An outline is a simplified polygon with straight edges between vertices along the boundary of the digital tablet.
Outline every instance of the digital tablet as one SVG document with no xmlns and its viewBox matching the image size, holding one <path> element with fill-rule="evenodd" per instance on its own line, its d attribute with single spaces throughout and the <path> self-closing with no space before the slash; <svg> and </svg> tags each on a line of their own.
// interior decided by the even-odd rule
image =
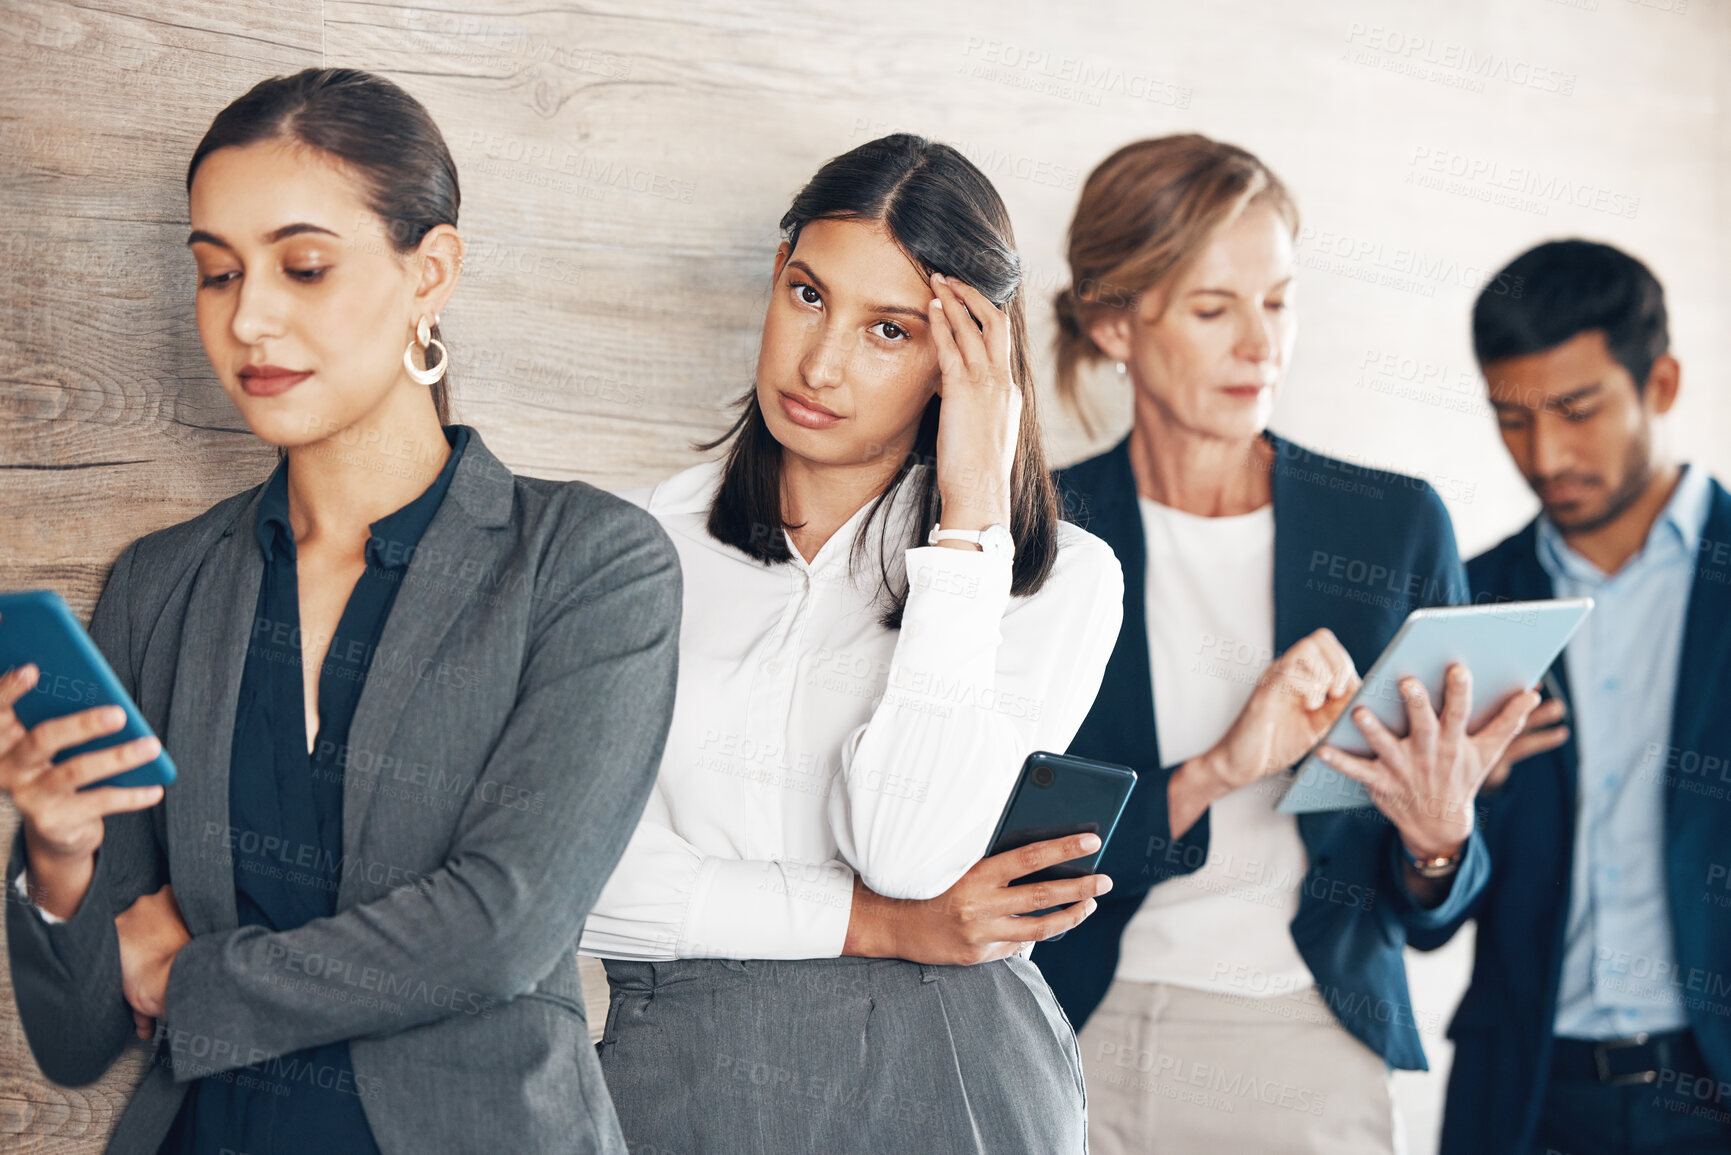
<svg viewBox="0 0 1731 1155">
<path fill-rule="evenodd" d="M 1367 674 L 1359 690 L 1320 743 L 1368 758 L 1374 755 L 1350 715 L 1362 704 L 1397 736 L 1406 736 L 1409 722 L 1398 682 L 1411 675 L 1424 684 L 1436 709 L 1442 710 L 1445 673 L 1451 662 L 1465 665 L 1473 675 L 1473 702 L 1467 730 L 1475 731 L 1495 715 L 1512 696 L 1538 684 L 1594 605 L 1589 597 L 1418 609 L 1411 613 Z M 1341 810 L 1373 805 L 1366 787 L 1325 764 L 1313 748 L 1300 764 L 1277 809 L 1289 813 Z"/>
<path fill-rule="evenodd" d="M 1102 845 L 1093 854 L 1060 863 L 1014 880 L 1010 886 L 1082 877 L 1095 872 L 1138 776 L 1128 767 L 1073 756 L 1036 752 L 1028 756 L 987 851 L 989 857 L 1030 844 L 1090 832 L 1100 835 Z M 1030 916 L 1042 915 L 1063 907 L 1030 912 Z"/>
<path fill-rule="evenodd" d="M 49 590 L 0 593 L 0 673 L 33 663 L 40 671 L 36 684 L 13 705 L 15 714 L 27 729 L 49 719 L 105 705 L 119 705 L 127 717 L 122 729 L 57 753 L 55 762 L 152 735 L 152 731 L 92 639 L 59 595 Z M 150 762 L 85 787 L 169 785 L 176 776 L 176 768 L 165 751 Z"/>
</svg>

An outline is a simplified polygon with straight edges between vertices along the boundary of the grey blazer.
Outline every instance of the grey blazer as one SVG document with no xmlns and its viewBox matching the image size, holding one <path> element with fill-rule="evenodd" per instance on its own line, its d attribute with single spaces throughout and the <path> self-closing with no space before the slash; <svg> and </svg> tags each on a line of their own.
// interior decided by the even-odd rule
<svg viewBox="0 0 1731 1155">
<path fill-rule="evenodd" d="M 405 574 L 351 725 L 344 783 L 342 872 L 336 914 L 281 933 L 237 925 L 227 798 L 236 701 L 264 563 L 252 532 L 262 485 L 129 546 L 115 563 L 90 630 L 181 771 L 156 808 L 108 819 L 91 890 L 70 921 L 51 926 L 26 902 L 6 903 L 13 989 L 30 1047 L 48 1079 L 73 1086 L 97 1080 L 132 1038 L 112 918 L 139 896 L 170 882 L 193 939 L 175 958 L 151 1066 L 118 1124 L 110 1152 L 154 1153 L 193 1079 L 263 1062 L 312 1045 L 348 1038 L 357 1093 L 381 1151 L 626 1152 L 587 1032 L 574 947 L 587 914 L 631 836 L 656 776 L 674 699 L 682 586 L 675 551 L 652 516 L 594 487 L 513 476 L 474 435 Z M 24 864 L 21 834 L 7 868 L 7 896 Z M 296 849 L 283 848 L 282 869 L 295 869 Z"/>
</svg>

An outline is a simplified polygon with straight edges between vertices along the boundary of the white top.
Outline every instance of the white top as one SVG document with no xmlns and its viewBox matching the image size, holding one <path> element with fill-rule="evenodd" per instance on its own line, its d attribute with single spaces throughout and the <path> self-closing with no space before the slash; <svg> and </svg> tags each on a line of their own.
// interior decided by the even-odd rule
<svg viewBox="0 0 1731 1155">
<path fill-rule="evenodd" d="M 1140 504 L 1147 549 L 1146 613 L 1155 711 L 1161 762 L 1171 766 L 1206 751 L 1226 733 L 1274 657 L 1274 518 L 1271 504 L 1239 517 L 1199 517 L 1142 498 Z M 1308 862 L 1294 816 L 1278 812 L 1266 778 L 1211 805 L 1208 857 L 1197 871 L 1154 886 L 1123 934 L 1117 978 L 1252 996 L 1279 995 L 1314 985 L 1289 933 Z"/>
<path fill-rule="evenodd" d="M 637 831 L 586 922 L 582 953 L 619 959 L 836 957 L 844 946 L 856 870 L 871 889 L 891 897 L 926 898 L 945 892 L 983 853 L 1027 753 L 1065 750 L 1094 700 L 1122 618 L 1122 571 L 1109 546 L 1074 525 L 1057 526 L 1057 560 L 1044 586 L 1032 597 L 1011 598 L 1011 562 L 975 551 L 929 546 L 907 549 L 913 476 L 897 494 L 884 538 L 882 514 L 867 531 L 868 547 L 850 575 L 849 556 L 869 504 L 840 528 L 808 565 L 789 541 L 790 563 L 768 566 L 711 537 L 705 523 L 721 465 L 709 462 L 628 497 L 656 516 L 680 552 L 684 594 L 676 706 L 657 782 Z M 880 541 L 888 541 L 893 572 L 912 576 L 901 630 L 880 625 Z"/>
</svg>

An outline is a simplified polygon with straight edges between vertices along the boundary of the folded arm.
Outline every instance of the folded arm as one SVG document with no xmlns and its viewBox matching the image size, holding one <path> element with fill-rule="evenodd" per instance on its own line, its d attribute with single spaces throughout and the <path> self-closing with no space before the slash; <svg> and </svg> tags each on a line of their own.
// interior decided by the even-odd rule
<svg viewBox="0 0 1731 1155">
<path fill-rule="evenodd" d="M 585 917 L 623 849 L 651 788 L 668 727 L 674 694 L 680 600 L 677 558 L 657 527 L 644 519 L 611 534 L 612 552 L 570 596 L 548 611 L 526 658 L 516 704 L 476 784 L 446 862 L 415 885 L 283 932 L 247 927 L 197 937 L 178 953 L 168 980 L 166 1030 L 176 1080 L 184 1080 L 331 1041 L 392 1033 L 457 1014 L 481 1014 L 532 989 L 574 944 Z M 499 797 L 542 797 L 540 811 L 495 805 Z"/>
<path fill-rule="evenodd" d="M 981 857 L 1026 755 L 1038 749 L 1064 752 L 1094 700 L 1122 618 L 1122 574 L 1116 560 L 1097 539 L 1081 538 L 1063 549 L 1045 585 L 1032 597 L 1010 598 L 1010 562 L 977 553 L 928 546 L 907 551 L 910 591 L 883 698 L 868 721 L 844 745 L 842 769 L 830 794 L 829 821 L 841 854 L 872 891 L 894 898 L 931 898 L 946 891 Z"/>
</svg>

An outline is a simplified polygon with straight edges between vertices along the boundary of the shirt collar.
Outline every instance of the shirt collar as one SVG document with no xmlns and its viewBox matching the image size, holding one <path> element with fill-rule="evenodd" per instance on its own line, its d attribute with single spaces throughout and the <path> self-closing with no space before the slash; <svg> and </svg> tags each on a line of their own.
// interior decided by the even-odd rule
<svg viewBox="0 0 1731 1155">
<path fill-rule="evenodd" d="M 1691 560 L 1698 547 L 1711 503 L 1711 488 L 1707 472 L 1686 463 L 1670 498 L 1651 528 L 1642 548 L 1620 573 L 1647 554 L 1657 542 L 1674 541 Z M 1570 547 L 1552 521 L 1541 513 L 1536 530 L 1539 559 L 1551 576 L 1566 575 L 1592 581 L 1606 581 L 1606 574 Z"/>
<path fill-rule="evenodd" d="M 370 523 L 371 534 L 366 547 L 367 564 L 385 568 L 402 568 L 407 566 L 419 541 L 442 503 L 470 437 L 469 426 L 455 425 L 442 427 L 451 452 L 440 473 L 422 494 L 396 511 Z M 286 456 L 267 482 L 259 504 L 256 525 L 256 537 L 266 562 L 274 561 L 276 550 L 282 549 L 287 557 L 295 557 L 293 532 L 289 520 L 287 485 L 288 462 Z"/>
</svg>

